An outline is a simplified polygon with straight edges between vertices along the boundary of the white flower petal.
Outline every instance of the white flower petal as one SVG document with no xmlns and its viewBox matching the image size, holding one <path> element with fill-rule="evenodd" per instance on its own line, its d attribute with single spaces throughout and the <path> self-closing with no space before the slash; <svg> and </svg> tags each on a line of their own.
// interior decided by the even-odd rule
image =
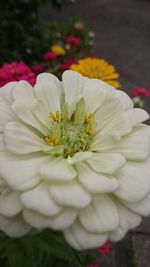
<svg viewBox="0 0 150 267">
<path fill-rule="evenodd" d="M 83 250 L 91 248 L 95 248 L 103 245 L 107 239 L 108 234 L 106 233 L 98 234 L 89 232 L 85 229 L 83 227 L 77 220 L 73 225 L 73 226 L 65 230 L 64 233 L 65 238 L 70 245 L 74 248 L 78 250 Z"/>
<path fill-rule="evenodd" d="M 57 181 L 61 182 L 70 181 L 74 179 L 76 175 L 76 171 L 75 171 L 74 167 L 73 167 L 69 164 L 68 163 L 64 158 L 59 157 L 57 158 L 51 158 L 47 160 L 47 162 L 42 165 L 40 169 L 40 174 L 44 180 L 49 181 L 57 182 Z"/>
<path fill-rule="evenodd" d="M 49 129 L 50 129 L 51 123 L 49 116 L 49 111 L 45 105 L 41 101 L 36 99 L 36 100 L 33 101 L 31 105 L 31 109 L 34 115 L 39 122 Z"/>
<path fill-rule="evenodd" d="M 121 154 L 117 153 L 93 153 L 93 156 L 89 159 L 87 161 L 88 163 L 94 171 L 102 173 L 112 174 L 116 172 L 119 169 L 125 164 L 125 159 Z"/>
<path fill-rule="evenodd" d="M 31 101 L 34 97 L 34 93 L 33 88 L 27 81 L 19 81 L 13 88 L 12 92 L 12 96 L 14 99 L 15 100 L 19 99 L 22 100 L 23 98 L 23 101 L 27 102 Z"/>
<path fill-rule="evenodd" d="M 0 158 L 0 175 L 12 189 L 17 190 L 26 190 L 31 188 L 35 186 L 39 183 L 38 171 L 39 165 L 44 159 L 43 157 L 35 156 L 36 157 L 30 156 L 30 157 L 25 156 L 23 157 L 19 156 L 15 156 L 11 154 L 3 153 L 1 151 Z"/>
<path fill-rule="evenodd" d="M 76 218 L 77 213 L 75 210 L 66 208 L 65 210 L 60 213 L 56 216 L 48 217 L 49 216 L 40 215 L 39 213 L 26 209 L 24 210 L 23 215 L 25 219 L 32 227 L 37 228 L 50 228 L 56 230 L 63 230 L 69 227 L 73 223 Z"/>
<path fill-rule="evenodd" d="M 62 92 L 61 87 L 56 84 L 52 82 L 42 82 L 44 83 L 40 83 L 36 84 L 34 88 L 35 90 L 36 97 L 45 105 L 47 110 L 52 113 L 56 113 L 56 111 L 60 111 L 60 106 L 61 96 Z M 48 116 L 50 114 L 47 114 L 47 118 Z"/>
<path fill-rule="evenodd" d="M 11 237 L 20 237 L 28 233 L 31 229 L 31 227 L 24 221 L 20 215 L 17 216 L 12 218 L 8 218 L 6 217 L 0 216 L 0 229 L 5 232 L 5 233 Z"/>
<path fill-rule="evenodd" d="M 64 205 L 69 207 L 78 208 L 83 208 L 90 204 L 91 198 L 90 194 L 84 190 L 80 184 L 76 182 L 71 182 L 71 183 L 51 185 L 49 186 L 49 190 L 52 197 L 59 205 Z"/>
<path fill-rule="evenodd" d="M 124 202 L 124 206 L 125 205 L 134 212 L 142 216 L 149 216 L 150 214 L 150 194 L 149 192 L 146 196 L 146 197 L 139 201 L 135 202 Z"/>
<path fill-rule="evenodd" d="M 114 194 L 121 199 L 125 201 L 128 201 L 135 202 L 143 199 L 145 196 L 150 190 L 150 177 L 149 173 L 150 169 L 150 165 L 148 161 L 145 165 L 145 163 L 130 163 L 125 166 L 116 174 L 116 179 L 117 177 L 120 185 L 118 189 L 116 190 Z"/>
<path fill-rule="evenodd" d="M 2 87 L 0 89 L 0 98 L 3 98 L 6 102 L 7 104 L 11 104 L 13 100 L 11 92 L 12 90 L 15 86 L 16 84 L 17 86 L 17 82 L 10 82 L 8 83 Z"/>
<path fill-rule="evenodd" d="M 23 100 L 16 100 L 12 105 L 12 109 L 18 118 L 24 123 L 25 123 L 30 126 L 33 127 L 44 135 L 47 135 L 48 131 L 47 130 L 36 118 L 33 114 L 32 111 L 31 105 L 28 105 L 28 103 L 24 103 Z"/>
<path fill-rule="evenodd" d="M 115 203 L 118 210 L 119 218 L 119 226 L 115 230 L 110 233 L 109 238 L 112 241 L 118 241 L 123 238 L 127 231 L 136 227 L 140 224 L 141 220 L 141 217 L 138 215 L 134 213 L 120 203 L 116 201 Z"/>
<path fill-rule="evenodd" d="M 26 222 L 30 225 L 35 228 L 42 229 L 46 228 L 48 227 L 48 223 L 49 217 L 47 216 L 41 215 L 38 213 L 34 211 L 26 209 L 24 209 L 23 212 L 23 217 Z"/>
<path fill-rule="evenodd" d="M 48 216 L 52 216 L 58 214 L 61 210 L 61 208 L 57 205 L 55 203 L 50 196 L 50 193 L 49 193 L 46 185 L 42 184 L 39 185 L 31 190 L 25 191 L 25 192 L 21 194 L 21 200 L 23 204 L 26 208 L 31 209 L 43 215 Z"/>
<path fill-rule="evenodd" d="M 79 218 L 83 226 L 89 231 L 95 233 L 100 233 L 107 232 L 113 230 L 118 227 L 119 222 L 119 218 L 117 209 L 112 199 L 107 195 L 100 194 L 100 195 L 95 196 L 92 203 L 87 207 L 80 211 Z"/>
<path fill-rule="evenodd" d="M 4 141 L 7 149 L 12 152 L 18 154 L 22 155 L 25 154 L 41 151 L 43 146 L 47 145 L 46 144 L 44 140 L 36 135 L 36 134 L 24 125 L 22 123 L 16 122 L 11 122 L 6 125 L 4 135 Z"/>
<path fill-rule="evenodd" d="M 0 115 L 1 113 L 0 119 L 0 123 L 1 127 L 5 125 L 6 123 L 11 121 L 16 120 L 16 116 L 14 115 L 9 102 L 7 104 L 7 100 L 4 100 L 6 99 L 2 96 L 0 96 Z"/>
<path fill-rule="evenodd" d="M 6 190 L 6 193 L 5 191 L 1 193 L 0 194 L 0 213 L 3 217 L 4 216 L 8 217 L 15 216 L 22 210 L 22 203 L 21 203 L 19 194 L 17 192 L 9 191 L 11 190 Z"/>
<path fill-rule="evenodd" d="M 58 86 L 60 86 L 60 82 L 58 78 L 54 75 L 50 73 L 42 73 L 38 75 L 36 80 L 36 84 L 39 84 L 45 82 L 50 83 L 54 83 Z"/>
<path fill-rule="evenodd" d="M 135 109 L 128 110 L 126 113 L 126 115 L 130 122 L 132 126 L 136 126 L 135 125 L 145 121 L 149 119 L 149 115 L 145 110 L 138 108 L 133 108 Z"/>
<path fill-rule="evenodd" d="M 75 155 L 71 157 L 67 157 L 69 158 L 67 160 L 69 164 L 73 165 L 79 162 L 84 161 L 92 157 L 93 153 L 89 151 L 85 152 L 79 152 L 75 153 Z"/>
<path fill-rule="evenodd" d="M 127 159 L 132 160 L 143 160 L 147 158 L 149 156 L 150 152 L 150 127 L 145 125 L 141 125 L 136 127 L 135 127 L 133 132 L 131 134 L 124 136 L 116 146 L 113 151 L 115 151 L 124 155 Z"/>
<path fill-rule="evenodd" d="M 118 98 L 114 97 L 114 95 L 110 94 L 108 94 L 105 100 L 98 110 L 97 111 L 94 116 L 94 120 L 96 124 L 96 131 L 98 131 L 102 129 L 108 125 L 108 124 L 112 122 L 113 119 L 118 117 L 118 114 L 123 114 L 123 109 L 121 104 Z"/>
<path fill-rule="evenodd" d="M 86 111 L 88 114 L 91 113 L 93 114 L 102 104 L 104 101 L 106 97 L 106 95 L 110 89 L 110 86 L 104 82 L 100 80 L 96 79 L 90 79 L 86 77 L 85 77 L 84 81 L 83 90 L 83 97 L 85 101 L 86 107 Z"/>
<path fill-rule="evenodd" d="M 124 110 L 132 109 L 134 105 L 133 101 L 132 100 L 126 93 L 121 90 L 115 90 L 114 93 L 121 103 L 122 106 Z"/>
<path fill-rule="evenodd" d="M 131 132 L 132 130 L 132 126 L 129 120 L 125 115 L 125 114 L 120 113 L 122 114 L 119 114 L 112 118 L 104 128 L 100 130 L 101 135 L 109 135 L 111 133 L 115 132 L 119 134 L 121 136 L 123 136 Z"/>
<path fill-rule="evenodd" d="M 74 105 L 78 102 L 81 97 L 82 92 L 83 88 L 84 81 L 84 77 L 78 73 L 70 70 L 66 71 L 65 71 L 62 76 L 62 82 L 63 88 L 65 95 L 65 101 L 68 105 L 69 109 L 69 117 L 72 113 L 74 108 Z"/>
<path fill-rule="evenodd" d="M 48 227 L 49 227 L 55 230 L 63 230 L 69 227 L 71 226 L 69 225 L 72 225 L 75 220 L 77 215 L 77 211 L 74 209 L 65 208 L 64 211 L 63 211 L 57 215 L 50 218 L 49 220 Z"/>
<path fill-rule="evenodd" d="M 120 136 L 119 132 L 115 131 L 108 132 L 107 134 L 102 134 L 101 130 L 100 132 L 97 133 L 94 137 L 90 145 L 90 151 L 99 152 L 105 151 L 106 150 L 111 149 L 115 147 L 117 142 L 120 140 Z"/>
<path fill-rule="evenodd" d="M 87 164 L 83 163 L 78 163 L 76 166 L 76 168 L 78 172 L 78 178 L 81 183 L 86 189 L 92 193 L 106 193 L 115 191 L 118 187 L 118 182 L 115 178 L 111 176 L 107 176 L 99 174 L 93 171 Z"/>
<path fill-rule="evenodd" d="M 4 136 L 2 132 L 1 131 L 0 129 L 0 151 L 3 151 L 5 148 L 4 140 L 3 136 Z"/>
</svg>

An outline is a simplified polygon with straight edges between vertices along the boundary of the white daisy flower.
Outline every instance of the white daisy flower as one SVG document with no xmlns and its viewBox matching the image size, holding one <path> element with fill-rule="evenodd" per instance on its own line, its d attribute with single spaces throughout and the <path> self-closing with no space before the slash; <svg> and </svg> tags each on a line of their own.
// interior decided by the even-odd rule
<svg viewBox="0 0 150 267">
<path fill-rule="evenodd" d="M 66 240 L 74 248 L 80 250 L 101 246 L 108 239 L 114 241 L 122 238 L 128 230 L 137 226 L 141 220 L 141 216 L 146 216 L 150 214 L 150 127 L 141 123 L 149 118 L 148 114 L 142 109 L 134 109 L 132 100 L 123 92 L 116 90 L 109 85 L 99 80 L 86 78 L 73 71 L 66 71 L 63 75 L 61 83 L 54 75 L 44 73 L 39 75 L 34 89 L 25 81 L 10 83 L 0 89 L 0 224 L 0 228 L 10 236 L 16 237 L 26 234 L 32 228 L 42 229 L 47 228 L 63 231 Z"/>
</svg>

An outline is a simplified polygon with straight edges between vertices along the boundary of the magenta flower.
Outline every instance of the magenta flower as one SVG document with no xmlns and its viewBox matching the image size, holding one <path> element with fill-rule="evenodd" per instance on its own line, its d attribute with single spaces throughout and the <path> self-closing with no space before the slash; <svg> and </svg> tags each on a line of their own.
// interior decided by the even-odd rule
<svg viewBox="0 0 150 267">
<path fill-rule="evenodd" d="M 39 64 L 36 64 L 32 66 L 32 70 L 37 74 L 44 71 L 44 67 L 43 66 Z"/>
<path fill-rule="evenodd" d="M 73 45 L 80 45 L 81 41 L 82 40 L 78 37 L 73 36 L 69 36 L 65 38 L 65 41 L 70 44 Z"/>
<path fill-rule="evenodd" d="M 48 51 L 44 53 L 43 58 L 45 61 L 55 61 L 57 59 L 57 55 L 53 52 L 52 51 Z"/>
<path fill-rule="evenodd" d="M 135 87 L 132 92 L 133 96 L 143 97 L 150 96 L 150 89 L 148 89 L 141 87 Z"/>
<path fill-rule="evenodd" d="M 77 60 L 75 59 L 71 59 L 66 62 L 62 63 L 61 63 L 59 67 L 60 69 L 60 70 L 64 71 L 70 69 L 70 66 L 73 64 L 77 64 Z"/>
<path fill-rule="evenodd" d="M 15 61 L 11 63 L 4 63 L 0 69 L 0 86 L 4 86 L 6 83 L 14 81 L 26 80 L 28 82 L 32 85 L 36 84 L 35 83 L 35 75 L 32 70 L 31 70 L 29 66 L 28 66 L 23 62 L 22 61 L 18 62 Z"/>
<path fill-rule="evenodd" d="M 109 254 L 110 250 L 110 242 L 108 239 L 105 244 L 103 246 L 99 247 L 99 254 Z"/>
</svg>

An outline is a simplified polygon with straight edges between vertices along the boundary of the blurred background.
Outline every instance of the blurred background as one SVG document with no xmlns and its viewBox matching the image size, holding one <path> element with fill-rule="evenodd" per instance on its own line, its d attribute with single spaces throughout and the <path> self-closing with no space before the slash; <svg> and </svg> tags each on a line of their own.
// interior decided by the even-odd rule
<svg viewBox="0 0 150 267">
<path fill-rule="evenodd" d="M 132 97 L 136 107 L 143 107 L 150 112 L 150 7 L 150 0 L 144 0 L 60 0 L 0 0 L 0 76 L 0 87 L 11 81 L 24 79 L 34 85 L 36 75 L 41 72 L 45 71 L 53 73 L 59 77 L 61 77 L 62 72 L 67 69 L 72 69 L 82 73 L 83 75 L 104 80 L 118 89 L 123 90 L 128 93 Z M 150 267 L 150 219 L 145 219 L 140 227 L 128 235 L 125 240 L 115 245 L 111 245 L 111 251 L 105 255 L 100 260 L 101 267 Z"/>
</svg>

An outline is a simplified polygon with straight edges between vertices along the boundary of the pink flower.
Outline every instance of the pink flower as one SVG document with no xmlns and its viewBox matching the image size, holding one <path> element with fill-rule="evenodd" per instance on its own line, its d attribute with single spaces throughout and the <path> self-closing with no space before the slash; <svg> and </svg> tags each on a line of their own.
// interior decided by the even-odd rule
<svg viewBox="0 0 150 267">
<path fill-rule="evenodd" d="M 32 70 L 31 70 L 29 66 L 27 66 L 24 62 L 20 61 L 21 62 L 15 62 L 15 61 L 11 63 L 5 63 L 0 69 L 0 86 L 2 86 L 9 82 L 16 81 L 25 80 L 31 84 L 32 86 L 33 84 L 34 86 L 36 77 Z"/>
<path fill-rule="evenodd" d="M 69 36 L 65 38 L 65 41 L 70 44 L 73 45 L 78 45 L 76 46 L 80 45 L 81 41 L 79 37 L 71 36 Z"/>
<path fill-rule="evenodd" d="M 32 70 L 37 74 L 44 71 L 44 67 L 43 66 L 39 64 L 36 64 L 32 66 Z"/>
<path fill-rule="evenodd" d="M 150 96 L 150 89 L 148 89 L 140 87 L 135 87 L 132 92 L 133 96 L 143 97 Z"/>
<path fill-rule="evenodd" d="M 55 61 L 57 59 L 57 55 L 53 52 L 52 51 L 48 51 L 44 53 L 43 57 L 45 61 Z"/>
<path fill-rule="evenodd" d="M 99 254 L 109 254 L 110 250 L 110 241 L 109 240 L 107 241 L 106 242 L 103 246 L 99 247 Z"/>
<path fill-rule="evenodd" d="M 80 30 L 84 29 L 84 24 L 81 22 L 75 22 L 74 26 L 76 30 Z"/>
<path fill-rule="evenodd" d="M 60 69 L 60 70 L 64 71 L 70 69 L 70 67 L 72 64 L 76 64 L 77 62 L 77 60 L 75 59 L 71 59 L 66 62 L 64 63 L 61 63 L 59 67 Z"/>
</svg>

